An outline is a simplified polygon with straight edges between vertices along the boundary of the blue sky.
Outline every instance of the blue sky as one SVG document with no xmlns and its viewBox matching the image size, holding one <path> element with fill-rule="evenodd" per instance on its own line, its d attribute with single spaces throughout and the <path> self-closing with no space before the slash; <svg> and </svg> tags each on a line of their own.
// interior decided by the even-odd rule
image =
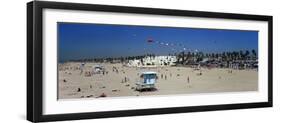
<svg viewBox="0 0 281 123">
<path fill-rule="evenodd" d="M 59 59 L 60 61 L 90 58 L 115 57 L 141 55 L 149 53 L 153 53 L 157 55 L 168 55 L 169 53 L 173 53 L 185 50 L 186 52 L 198 50 L 207 53 L 212 53 L 228 51 L 248 50 L 250 51 L 253 49 L 258 50 L 258 31 L 227 30 L 211 29 L 178 28 L 172 27 L 158 27 L 118 25 L 90 24 L 68 23 L 58 23 L 58 29 Z M 150 39 L 153 41 L 148 41 Z"/>
</svg>

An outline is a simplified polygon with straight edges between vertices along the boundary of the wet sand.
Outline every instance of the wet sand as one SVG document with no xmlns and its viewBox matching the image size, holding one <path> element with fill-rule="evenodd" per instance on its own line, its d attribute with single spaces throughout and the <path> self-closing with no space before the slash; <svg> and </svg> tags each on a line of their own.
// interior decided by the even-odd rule
<svg viewBox="0 0 281 123">
<path fill-rule="evenodd" d="M 183 67 L 172 67 L 170 66 L 166 67 L 144 68 L 129 67 L 123 66 L 119 63 L 115 64 L 105 63 L 86 63 L 84 69 L 83 73 L 81 75 L 79 69 L 80 63 L 70 62 L 69 63 L 59 64 L 58 83 L 58 99 L 92 98 L 107 97 L 141 96 L 150 95 L 162 95 L 181 94 L 204 93 L 233 92 L 258 91 L 258 71 L 254 70 L 238 70 L 218 68 L 209 69 L 203 68 L 200 70 L 194 70 L 193 68 Z M 139 76 L 143 71 L 152 71 L 157 72 L 158 80 L 157 78 L 156 89 L 151 91 L 146 91 L 140 92 L 135 90 L 136 82 L 141 80 Z M 102 65 L 105 69 L 105 73 L 95 74 L 91 76 L 85 76 L 85 72 L 92 71 L 92 65 Z M 117 68 L 115 69 L 113 72 L 113 67 Z M 200 71 L 201 71 L 202 75 L 200 75 Z"/>
</svg>

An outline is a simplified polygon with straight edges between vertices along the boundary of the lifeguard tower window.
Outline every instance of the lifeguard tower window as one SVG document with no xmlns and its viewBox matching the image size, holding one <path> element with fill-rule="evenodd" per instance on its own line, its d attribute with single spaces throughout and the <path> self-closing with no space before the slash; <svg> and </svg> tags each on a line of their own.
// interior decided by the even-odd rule
<svg viewBox="0 0 281 123">
<path fill-rule="evenodd" d="M 154 84 L 155 82 L 156 77 L 155 74 L 148 74 L 144 75 L 144 83 L 147 84 Z"/>
</svg>

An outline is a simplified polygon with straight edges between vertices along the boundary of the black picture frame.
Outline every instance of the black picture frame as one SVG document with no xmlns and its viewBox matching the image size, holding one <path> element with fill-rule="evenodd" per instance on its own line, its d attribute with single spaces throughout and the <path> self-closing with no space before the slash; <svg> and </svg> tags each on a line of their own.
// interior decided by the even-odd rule
<svg viewBox="0 0 281 123">
<path fill-rule="evenodd" d="M 52 2 L 38 1 L 35 1 L 27 3 L 27 120 L 34 122 L 57 121 L 69 120 L 90 119 L 98 118 L 117 117 L 129 116 L 146 115 L 163 114 L 176 113 L 193 112 L 210 111 L 219 110 L 242 109 L 248 108 L 271 107 L 273 106 L 272 85 L 273 72 L 272 69 L 272 57 L 273 52 L 272 48 L 273 26 L 273 16 L 255 15 L 241 14 L 223 13 L 211 12 L 191 11 L 179 10 L 159 9 L 151 8 L 129 7 L 120 6 L 98 5 L 88 4 L 72 3 Z M 158 15 L 181 16 L 195 17 L 214 18 L 228 19 L 249 20 L 265 21 L 268 22 L 268 101 L 264 102 L 235 104 L 213 105 L 202 106 L 180 107 L 167 108 L 149 109 L 118 111 L 97 112 L 85 113 L 78 113 L 51 115 L 45 115 L 42 113 L 43 109 L 43 102 L 42 87 L 43 89 L 42 78 L 43 71 L 42 62 L 42 39 L 42 27 L 42 19 L 43 15 L 42 11 L 44 8 L 57 9 L 75 10 L 98 11 L 110 12 L 131 13 L 145 14 Z"/>
</svg>

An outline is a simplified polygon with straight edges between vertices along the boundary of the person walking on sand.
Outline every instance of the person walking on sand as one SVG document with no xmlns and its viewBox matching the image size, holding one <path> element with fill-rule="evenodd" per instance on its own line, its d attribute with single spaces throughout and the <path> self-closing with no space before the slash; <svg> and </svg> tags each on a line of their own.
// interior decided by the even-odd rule
<svg viewBox="0 0 281 123">
<path fill-rule="evenodd" d="M 187 87 L 190 88 L 191 88 L 189 75 L 187 78 Z"/>
<path fill-rule="evenodd" d="M 81 63 L 80 68 L 80 75 L 82 75 L 85 64 L 83 63 Z"/>
</svg>

